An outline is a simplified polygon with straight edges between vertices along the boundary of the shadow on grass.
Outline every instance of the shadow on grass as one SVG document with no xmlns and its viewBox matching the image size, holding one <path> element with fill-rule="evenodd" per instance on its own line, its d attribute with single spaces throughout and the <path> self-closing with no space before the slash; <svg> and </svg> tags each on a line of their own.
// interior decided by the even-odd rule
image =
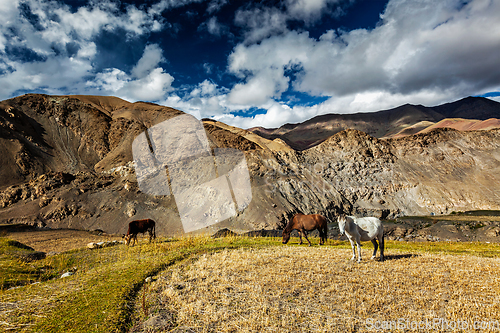
<svg viewBox="0 0 500 333">
<path fill-rule="evenodd" d="M 421 256 L 417 254 L 392 254 L 390 255 L 384 255 L 384 261 L 391 260 L 398 260 L 408 258 L 413 258 Z"/>
</svg>

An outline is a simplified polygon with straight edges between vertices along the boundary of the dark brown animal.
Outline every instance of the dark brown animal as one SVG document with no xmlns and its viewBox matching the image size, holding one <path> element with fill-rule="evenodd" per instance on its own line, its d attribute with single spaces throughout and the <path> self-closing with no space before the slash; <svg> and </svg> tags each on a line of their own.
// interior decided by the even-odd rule
<svg viewBox="0 0 500 333">
<path fill-rule="evenodd" d="M 282 243 L 285 244 L 289 241 L 291 232 L 294 230 L 298 230 L 300 241 L 299 245 L 303 243 L 302 240 L 302 235 L 305 237 L 311 247 L 311 243 L 307 237 L 306 231 L 312 231 L 318 229 L 320 236 L 320 241 L 319 245 L 322 245 L 326 240 L 328 231 L 327 222 L 326 218 L 319 214 L 305 215 L 301 213 L 298 213 L 291 219 L 284 229 L 282 233 L 283 238 Z"/>
<path fill-rule="evenodd" d="M 133 239 L 134 240 L 133 245 L 137 240 L 137 233 L 144 233 L 149 232 L 149 242 L 156 237 L 155 230 L 155 222 L 151 219 L 143 219 L 141 220 L 130 221 L 127 234 L 123 236 L 126 245 L 130 245 L 130 241 Z"/>
</svg>

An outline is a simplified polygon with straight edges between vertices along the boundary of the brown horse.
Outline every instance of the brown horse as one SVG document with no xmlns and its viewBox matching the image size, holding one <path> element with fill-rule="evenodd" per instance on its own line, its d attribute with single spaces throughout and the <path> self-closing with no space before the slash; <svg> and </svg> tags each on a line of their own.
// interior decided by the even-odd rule
<svg viewBox="0 0 500 333">
<path fill-rule="evenodd" d="M 328 231 L 327 222 L 326 218 L 319 214 L 305 215 L 301 213 L 298 213 L 291 219 L 284 229 L 282 233 L 283 238 L 282 243 L 285 244 L 289 241 L 291 232 L 294 230 L 298 230 L 300 241 L 299 245 L 303 243 L 302 240 L 302 233 L 306 239 L 309 243 L 311 247 L 311 243 L 307 237 L 306 231 L 312 231 L 318 229 L 320 236 L 320 241 L 319 245 L 322 245 L 326 240 Z"/>
</svg>

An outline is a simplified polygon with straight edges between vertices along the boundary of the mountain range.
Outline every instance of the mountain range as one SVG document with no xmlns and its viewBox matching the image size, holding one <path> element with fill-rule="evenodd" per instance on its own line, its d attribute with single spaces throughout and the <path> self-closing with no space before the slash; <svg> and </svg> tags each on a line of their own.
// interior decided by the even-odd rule
<svg viewBox="0 0 500 333">
<path fill-rule="evenodd" d="M 499 103 L 482 98 L 467 98 L 460 101 L 432 108 L 406 105 L 391 110 L 353 115 L 324 115 L 300 124 L 287 125 L 275 130 L 245 130 L 211 120 L 203 120 L 203 126 L 211 149 L 224 148 L 237 149 L 244 154 L 250 175 L 252 197 L 248 206 L 234 216 L 199 232 L 214 232 L 223 228 L 239 231 L 282 228 L 295 212 L 325 214 L 330 220 L 340 213 L 377 216 L 384 218 L 412 215 L 443 214 L 459 211 L 481 209 L 500 209 L 500 129 L 494 128 L 496 119 L 500 118 Z M 151 195 L 141 190 L 136 179 L 132 148 L 134 140 L 145 130 L 184 113 L 171 108 L 144 102 L 130 103 L 115 97 L 97 96 L 56 96 L 28 94 L 0 102 L 0 224 L 22 223 L 55 228 L 96 229 L 115 234 L 125 233 L 130 219 L 151 218 L 157 221 L 157 234 L 178 235 L 184 232 L 175 198 L 171 195 Z M 458 130 L 445 126 L 460 124 Z"/>
<path fill-rule="evenodd" d="M 330 114 L 320 115 L 298 124 L 285 124 L 279 128 L 271 129 L 255 127 L 248 130 L 271 140 L 279 138 L 296 150 L 304 150 L 321 143 L 329 137 L 345 129 L 356 129 L 378 138 L 387 138 L 400 137 L 424 132 L 435 128 L 446 127 L 458 129 L 488 129 L 500 127 L 500 103 L 481 97 L 468 97 L 458 101 L 433 107 L 407 104 L 393 109 L 367 113 L 343 114 Z"/>
</svg>

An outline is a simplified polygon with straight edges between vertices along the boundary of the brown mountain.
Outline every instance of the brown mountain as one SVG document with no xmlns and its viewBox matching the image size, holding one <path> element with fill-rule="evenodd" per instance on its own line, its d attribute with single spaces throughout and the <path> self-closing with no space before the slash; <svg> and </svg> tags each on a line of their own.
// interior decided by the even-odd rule
<svg viewBox="0 0 500 333">
<path fill-rule="evenodd" d="M 424 124 L 429 126 L 446 118 L 461 118 L 481 120 L 486 120 L 490 118 L 500 118 L 500 103 L 485 98 L 475 97 L 469 97 L 458 101 L 434 107 L 425 107 L 421 105 L 413 105 L 407 104 L 393 109 L 376 112 L 348 114 L 329 114 L 318 116 L 297 124 L 286 124 L 276 129 L 267 129 L 260 127 L 252 128 L 248 130 L 268 139 L 280 138 L 296 150 L 305 150 L 322 142 L 332 135 L 349 128 L 359 130 L 378 138 L 411 135 L 425 129 Z"/>
<path fill-rule="evenodd" d="M 60 171 L 74 174 L 80 171 L 100 171 L 107 170 L 116 165 L 121 165 L 132 160 L 130 146 L 135 136 L 155 123 L 169 118 L 181 113 L 180 111 L 147 103 L 130 103 L 115 97 L 83 96 L 51 96 L 31 94 L 0 102 L 0 151 L 2 158 L 0 164 L 0 187 L 16 183 L 50 171 Z"/>
<path fill-rule="evenodd" d="M 294 212 L 321 213 L 331 218 L 340 212 L 389 217 L 481 209 L 500 209 L 500 130 L 462 131 L 446 128 L 437 128 L 428 132 L 397 138 L 382 139 L 355 129 L 341 130 L 307 150 L 294 150 L 281 139 L 268 140 L 252 132 L 207 119 L 203 123 L 211 148 L 235 148 L 244 153 L 250 174 L 252 199 L 248 207 L 236 215 L 209 228 L 209 233 L 225 227 L 237 232 L 281 227 Z M 23 223 L 81 229 L 100 229 L 110 233 L 125 233 L 129 220 L 148 217 L 157 220 L 157 234 L 179 235 L 183 230 L 175 199 L 172 195 L 150 195 L 139 190 L 132 158 L 131 146 L 134 139 L 147 128 L 178 115 L 181 111 L 148 103 L 130 103 L 114 97 L 86 96 L 51 96 L 30 94 L 0 102 L 0 224 Z M 372 116 L 388 132 L 398 133 L 399 124 L 427 117 L 435 123 L 436 112 L 423 107 L 408 105 Z M 306 122 L 310 130 L 314 132 L 314 122 Z M 362 113 L 350 119 L 366 119 Z M 451 110 L 441 117 L 456 116 Z M 329 116 L 324 116 L 324 123 L 329 123 Z M 383 119 L 389 120 L 390 125 L 384 125 Z M 492 113 L 480 111 L 486 117 Z"/>
</svg>

